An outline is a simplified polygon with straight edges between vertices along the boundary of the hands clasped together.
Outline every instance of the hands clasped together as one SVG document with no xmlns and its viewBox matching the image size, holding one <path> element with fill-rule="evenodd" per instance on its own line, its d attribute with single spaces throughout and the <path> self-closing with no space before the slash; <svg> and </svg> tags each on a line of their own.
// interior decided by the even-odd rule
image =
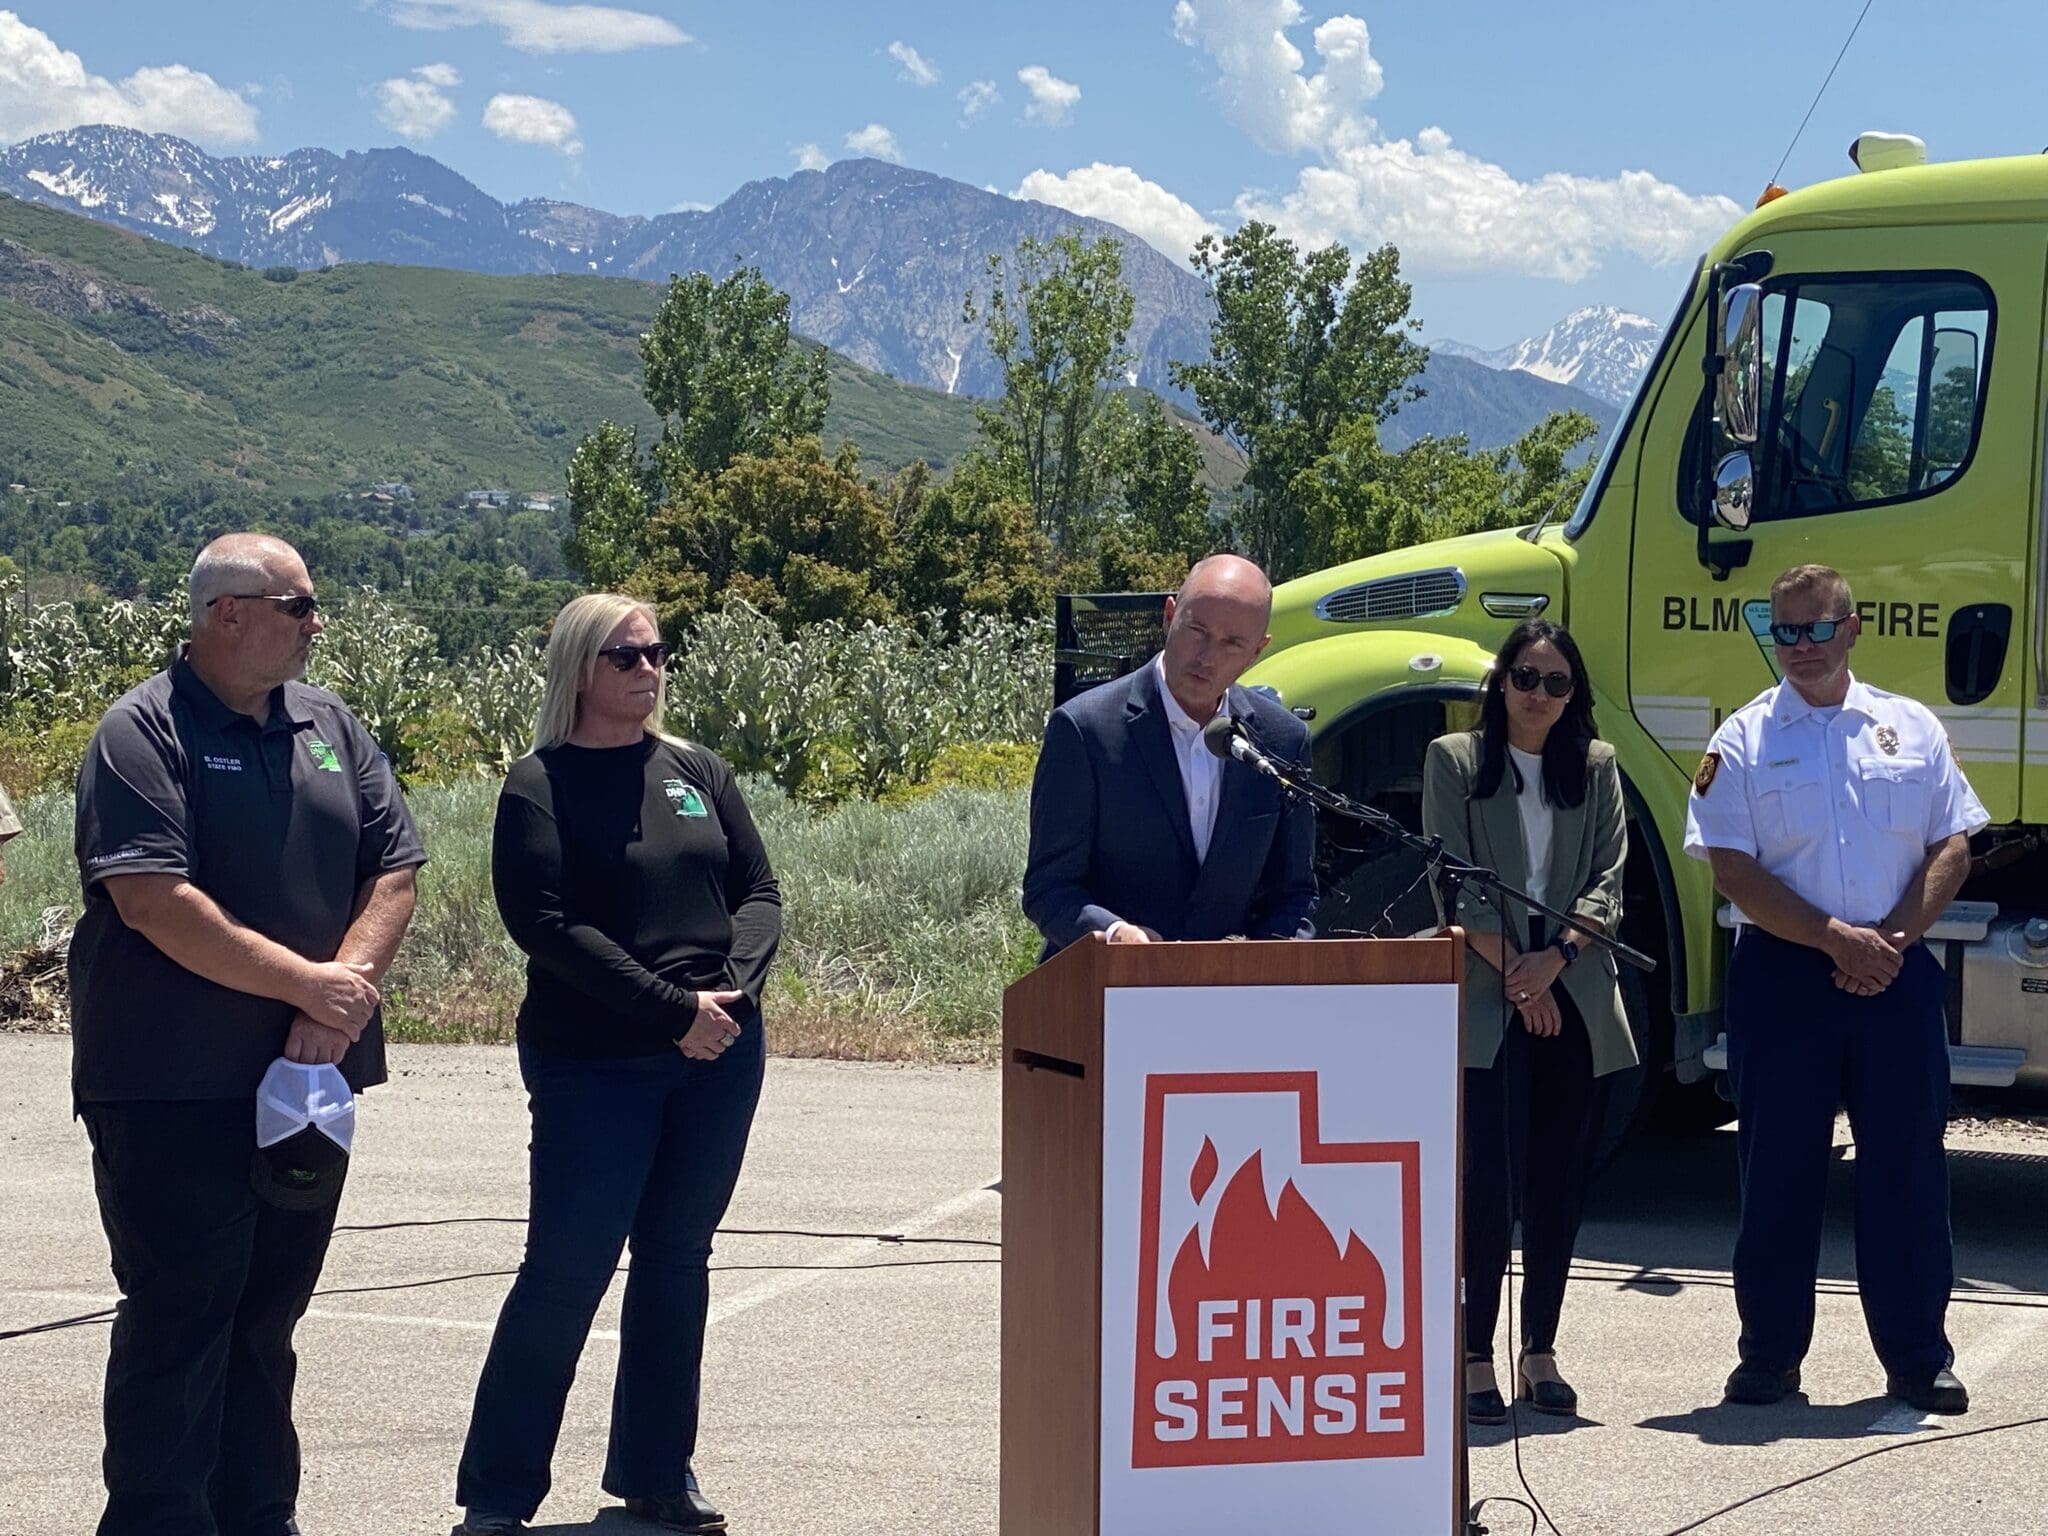
<svg viewBox="0 0 2048 1536">
<path fill-rule="evenodd" d="M 1554 947 L 1519 954 L 1503 973 L 1507 995 L 1515 1004 L 1524 1027 L 1534 1036 L 1547 1038 L 1560 1034 L 1563 1019 L 1550 990 L 1566 966 L 1563 955 Z"/>
<path fill-rule="evenodd" d="M 1903 932 L 1849 924 L 1831 919 L 1822 947 L 1835 964 L 1834 985 L 1856 997 L 1873 997 L 1884 991 L 1901 972 L 1904 954 L 1910 942 Z"/>
<path fill-rule="evenodd" d="M 677 1042 L 678 1049 L 688 1058 L 703 1061 L 716 1061 L 739 1037 L 741 1027 L 728 1011 L 746 996 L 742 991 L 708 991 L 698 993 L 697 1013 L 691 1027 Z"/>
<path fill-rule="evenodd" d="M 369 978 L 374 968 L 368 963 L 334 961 L 309 964 L 283 1051 L 287 1060 L 307 1064 L 339 1063 L 350 1046 L 358 1039 L 379 1005 L 380 991 Z"/>
</svg>

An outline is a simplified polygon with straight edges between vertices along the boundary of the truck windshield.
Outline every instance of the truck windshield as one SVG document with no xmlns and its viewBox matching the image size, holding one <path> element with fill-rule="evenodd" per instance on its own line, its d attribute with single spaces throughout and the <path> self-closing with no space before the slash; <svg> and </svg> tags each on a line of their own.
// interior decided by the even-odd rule
<svg viewBox="0 0 2048 1536">
<path fill-rule="evenodd" d="M 1666 327 L 1655 354 L 1640 380 L 1626 411 L 1608 436 L 1584 491 L 1563 530 L 1566 539 L 1574 540 L 1590 525 L 1623 443 L 1630 438 L 1645 399 L 1675 342 L 1683 319 L 1697 289 L 1705 261 L 1703 257 L 1695 265 L 1682 291 L 1676 308 Z"/>
</svg>

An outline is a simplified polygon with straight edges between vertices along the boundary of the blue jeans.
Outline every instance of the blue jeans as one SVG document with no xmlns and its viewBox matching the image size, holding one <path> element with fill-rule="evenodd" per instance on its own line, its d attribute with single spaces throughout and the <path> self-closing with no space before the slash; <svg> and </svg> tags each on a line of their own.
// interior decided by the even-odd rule
<svg viewBox="0 0 2048 1536">
<path fill-rule="evenodd" d="M 626 1243 L 631 1242 L 604 1488 L 617 1497 L 658 1498 L 681 1494 L 695 1448 L 712 1239 L 735 1187 L 762 1081 L 765 1052 L 757 1014 L 731 1049 L 715 1062 L 693 1062 L 677 1052 L 617 1060 L 574 1059 L 520 1044 L 518 1056 L 532 1111 L 529 1229 L 524 1260 L 503 1305 L 479 1386 L 458 1474 L 457 1499 L 464 1508 L 531 1518 L 549 1491 L 551 1459 L 580 1354 Z"/>
</svg>

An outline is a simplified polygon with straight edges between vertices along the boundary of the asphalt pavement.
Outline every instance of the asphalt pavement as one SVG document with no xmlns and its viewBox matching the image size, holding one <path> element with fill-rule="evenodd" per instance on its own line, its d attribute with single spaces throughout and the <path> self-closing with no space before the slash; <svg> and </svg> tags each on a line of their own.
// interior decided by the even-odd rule
<svg viewBox="0 0 2048 1536">
<path fill-rule="evenodd" d="M 1726 1267 L 1734 1217 L 1732 1134 L 1641 1141 L 1596 1187 L 1560 1341 L 1560 1361 L 1582 1395 L 1584 1420 L 1523 1419 L 1519 1446 L 1506 1430 L 1474 1431 L 1472 1493 L 1526 1498 L 1514 1460 L 1563 1536 L 1662 1536 L 1747 1495 L 1820 1472 L 1825 1474 L 1703 1526 L 1714 1536 L 1807 1532 L 1981 1536 L 2033 1528 L 2048 1500 L 2048 1424 L 1951 1440 L 1946 1436 L 2048 1413 L 2048 1137 L 1977 1129 L 1951 1137 L 1960 1284 L 1950 1326 L 1976 1406 L 1965 1419 L 1934 1424 L 1886 1400 L 1853 1292 L 1848 1204 L 1854 1149 L 1840 1149 L 1817 1338 L 1802 1397 L 1766 1410 L 1719 1405 L 1736 1329 Z M 715 1255 L 700 1472 L 741 1536 L 892 1530 L 990 1536 L 996 1531 L 999 1256 L 999 1086 L 994 1072 L 773 1060 L 741 1187 Z M 397 1048 L 392 1085 L 363 1099 L 359 1150 L 321 1294 L 300 1331 L 299 1422 L 307 1453 L 301 1519 L 308 1536 L 449 1531 L 454 1467 L 490 1329 L 521 1248 L 526 1123 L 513 1055 L 503 1048 Z M 95 1312 L 113 1301 L 82 1132 L 68 1117 L 64 1039 L 0 1035 L 0 1332 Z M 91 1322 L 0 1342 L 0 1536 L 72 1536 L 98 1518 L 98 1395 L 108 1331 Z M 584 1358 L 538 1529 L 629 1536 L 638 1529 L 598 1489 L 616 1329 L 616 1286 Z M 1532 1516 L 1498 1502 L 1482 1513 L 1493 1532 L 1521 1536 Z"/>
</svg>

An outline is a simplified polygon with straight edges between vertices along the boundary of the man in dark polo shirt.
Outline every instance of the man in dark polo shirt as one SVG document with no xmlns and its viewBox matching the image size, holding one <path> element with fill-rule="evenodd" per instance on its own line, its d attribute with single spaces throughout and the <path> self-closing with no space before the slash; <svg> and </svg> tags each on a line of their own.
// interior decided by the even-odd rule
<svg viewBox="0 0 2048 1536">
<path fill-rule="evenodd" d="M 172 666 L 113 703 L 94 734 L 78 782 L 76 841 L 86 907 L 70 948 L 75 1103 L 89 1134 L 98 1199 L 122 1300 L 114 1324 L 104 1400 L 106 1505 L 99 1536 L 287 1536 L 294 1532 L 300 1451 L 291 1418 L 293 1331 L 317 1282 L 336 1208 L 287 1209 L 261 1198 L 252 1182 L 255 1089 L 275 1058 L 336 1063 L 356 1091 L 386 1080 L 376 983 L 394 956 L 415 904 L 414 871 L 426 858 L 386 759 L 339 698 L 299 682 L 320 624 L 305 563 L 285 542 L 240 533 L 209 544 L 191 571 L 192 637 Z"/>
</svg>

